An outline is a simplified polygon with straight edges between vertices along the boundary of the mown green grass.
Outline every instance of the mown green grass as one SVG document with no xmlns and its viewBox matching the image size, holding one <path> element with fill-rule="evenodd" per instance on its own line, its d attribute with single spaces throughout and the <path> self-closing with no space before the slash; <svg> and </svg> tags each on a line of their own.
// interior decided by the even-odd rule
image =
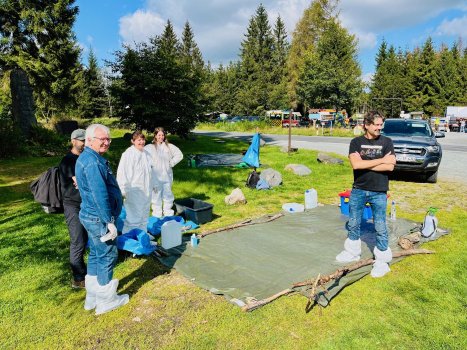
<svg viewBox="0 0 467 350">
<path fill-rule="evenodd" d="M 0 349 L 155 349 L 313 349 L 466 349 L 466 294 L 467 290 L 466 265 L 467 193 L 465 185 L 440 182 L 436 185 L 397 181 L 391 182 L 391 197 L 397 201 L 398 216 L 421 221 L 427 208 L 432 205 L 440 208 L 438 215 L 440 225 L 450 229 L 451 234 L 424 246 L 437 252 L 433 255 L 409 257 L 392 266 L 392 271 L 382 279 L 365 278 L 345 289 L 324 310 L 317 307 L 305 313 L 306 299 L 298 295 L 282 298 L 251 313 L 245 313 L 220 297 L 200 289 L 175 271 L 169 271 L 152 257 L 133 259 L 123 253 L 114 272 L 120 280 L 119 292 L 130 294 L 130 304 L 115 311 L 98 317 L 83 310 L 84 291 L 75 291 L 70 288 L 71 277 L 68 266 L 68 232 L 62 215 L 46 215 L 33 200 L 28 188 L 29 183 L 48 167 L 58 163 L 60 158 L 25 158 L 0 162 Z M 284 179 L 284 185 L 269 191 L 248 190 L 244 185 L 249 170 L 232 168 L 190 169 L 184 161 L 175 168 L 174 194 L 177 198 L 196 197 L 214 204 L 214 220 L 200 228 L 206 230 L 219 227 L 251 217 L 278 212 L 284 202 L 303 201 L 304 189 L 317 188 L 320 203 L 338 204 L 337 193 L 351 186 L 352 178 L 348 160 L 342 165 L 323 165 L 316 161 L 317 152 L 301 150 L 289 156 L 272 147 L 263 147 L 261 151 L 261 162 L 281 171 Z M 186 140 L 172 139 L 185 153 L 233 153 L 246 149 L 248 145 L 235 141 L 219 143 L 210 138 L 198 137 Z M 121 138 L 125 130 L 113 131 L 113 140 L 108 157 L 115 169 L 121 153 L 129 144 Z M 226 206 L 222 200 L 236 187 L 241 187 L 249 202 L 242 206 Z M 302 163 L 313 169 L 310 176 L 298 177 L 283 170 L 287 163 Z M 284 227 L 284 240 L 288 231 Z"/>
<path fill-rule="evenodd" d="M 243 122 L 231 123 L 226 122 L 212 123 L 199 123 L 196 127 L 197 130 L 219 130 L 229 132 L 254 132 L 256 129 L 265 134 L 289 134 L 289 128 L 277 127 L 271 126 L 268 122 L 262 121 L 255 122 L 241 121 Z M 353 137 L 353 130 L 339 127 L 335 127 L 331 130 L 330 128 L 318 128 L 318 129 L 311 127 L 293 127 L 291 131 L 292 135 L 322 136 Z"/>
</svg>

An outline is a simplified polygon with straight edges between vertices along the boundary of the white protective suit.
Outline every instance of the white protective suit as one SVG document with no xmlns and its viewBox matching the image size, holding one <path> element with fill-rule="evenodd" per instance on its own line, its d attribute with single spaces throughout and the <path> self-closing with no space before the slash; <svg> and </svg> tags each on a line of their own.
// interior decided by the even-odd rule
<svg viewBox="0 0 467 350">
<path fill-rule="evenodd" d="M 130 146 L 122 155 L 118 166 L 117 175 L 117 181 L 122 194 L 125 198 L 124 205 L 126 212 L 126 217 L 123 228 L 122 233 L 125 233 L 137 227 L 147 233 L 147 225 L 151 200 L 152 182 L 151 156 L 147 150 L 140 151 L 134 146 Z"/>
<path fill-rule="evenodd" d="M 150 144 L 145 146 L 145 149 L 150 153 L 152 161 L 153 181 L 152 206 L 152 215 L 156 217 L 169 216 L 175 215 L 172 209 L 174 198 L 172 191 L 173 175 L 172 168 L 183 159 L 183 155 L 179 148 L 172 144 L 161 143 L 156 145 Z"/>
</svg>

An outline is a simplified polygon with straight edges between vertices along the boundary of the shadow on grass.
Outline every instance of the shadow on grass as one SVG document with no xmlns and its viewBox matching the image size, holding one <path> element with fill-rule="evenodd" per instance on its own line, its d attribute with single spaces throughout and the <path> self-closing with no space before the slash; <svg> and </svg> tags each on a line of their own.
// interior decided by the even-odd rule
<svg viewBox="0 0 467 350">
<path fill-rule="evenodd" d="M 120 290 L 119 293 L 129 294 L 131 296 L 137 293 L 140 288 L 148 282 L 152 280 L 160 275 L 166 274 L 170 272 L 170 268 L 166 267 L 161 263 L 152 255 L 148 256 L 143 256 L 135 258 L 137 259 L 145 259 L 144 263 L 128 275 L 120 279 L 120 286 L 125 286 L 124 289 Z M 130 253 L 119 251 L 119 262 L 121 258 L 132 254 Z"/>
</svg>

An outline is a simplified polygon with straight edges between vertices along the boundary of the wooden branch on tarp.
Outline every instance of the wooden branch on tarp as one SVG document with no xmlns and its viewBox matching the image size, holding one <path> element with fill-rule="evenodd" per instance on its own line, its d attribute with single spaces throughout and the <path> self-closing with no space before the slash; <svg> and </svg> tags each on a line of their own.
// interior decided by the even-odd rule
<svg viewBox="0 0 467 350">
<path fill-rule="evenodd" d="M 256 224 L 262 223 L 266 223 L 275 220 L 284 215 L 283 213 L 279 213 L 269 217 L 267 220 L 259 222 L 253 222 L 253 219 L 249 219 L 239 223 L 234 224 L 224 227 L 207 231 L 198 234 L 198 237 L 202 238 L 208 235 L 215 233 L 233 229 L 240 227 Z"/>
<path fill-rule="evenodd" d="M 295 292 L 297 291 L 293 288 L 305 286 L 312 286 L 312 293 L 309 298 L 309 304 L 314 299 L 317 288 L 323 286 L 331 280 L 335 280 L 343 276 L 364 266 L 372 265 L 375 259 L 370 258 L 361 260 L 351 265 L 339 269 L 332 274 L 323 276 L 319 275 L 314 279 L 296 283 L 290 288 L 284 290 L 267 298 L 261 300 L 257 300 L 247 303 L 241 310 L 247 312 L 252 311 L 269 303 L 285 295 Z M 405 256 L 420 254 L 433 254 L 434 251 L 423 249 L 411 249 L 393 253 L 393 258 L 397 258 Z"/>
<path fill-rule="evenodd" d="M 288 288 L 272 296 L 265 299 L 260 300 L 256 300 L 252 302 L 247 303 L 246 305 L 242 307 L 242 311 L 243 311 L 247 312 L 252 311 L 269 303 L 283 296 L 291 293 L 295 290 Z"/>
<path fill-rule="evenodd" d="M 360 260 L 353 264 L 344 267 L 337 270 L 333 273 L 328 275 L 318 276 L 318 278 L 296 283 L 293 284 L 293 287 L 312 286 L 321 286 L 327 283 L 332 280 L 335 280 L 343 276 L 364 266 L 372 265 L 376 261 L 372 258 L 367 259 Z M 432 254 L 435 252 L 430 250 L 424 249 L 411 249 L 392 253 L 394 258 L 419 254 Z M 316 284 L 317 280 L 319 282 Z"/>
</svg>

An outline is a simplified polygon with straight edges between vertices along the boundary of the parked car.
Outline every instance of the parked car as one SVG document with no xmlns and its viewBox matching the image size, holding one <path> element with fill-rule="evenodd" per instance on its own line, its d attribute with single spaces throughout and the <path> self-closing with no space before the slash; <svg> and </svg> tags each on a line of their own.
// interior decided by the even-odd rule
<svg viewBox="0 0 467 350">
<path fill-rule="evenodd" d="M 445 118 L 450 131 L 454 131 L 455 132 L 459 131 L 460 126 L 460 122 L 458 120 L 455 116 L 446 116 L 446 118 Z"/>
<path fill-rule="evenodd" d="M 260 120 L 260 117 L 258 116 L 249 116 L 245 118 L 250 122 L 255 122 Z"/>
<path fill-rule="evenodd" d="M 299 127 L 311 127 L 309 126 L 313 124 L 312 123 L 310 119 L 306 117 L 304 117 L 299 120 Z"/>
<path fill-rule="evenodd" d="M 240 122 L 244 120 L 244 118 L 240 116 L 235 116 L 233 117 L 227 121 L 231 123 L 236 123 Z"/>
<path fill-rule="evenodd" d="M 446 137 L 443 132 L 433 132 L 429 123 L 425 120 L 405 119 L 387 119 L 383 124 L 382 134 L 392 139 L 396 156 L 395 172 L 410 172 L 420 174 L 426 182 L 433 183 L 437 182 L 438 169 L 442 158 L 442 149 L 436 138 Z"/>
</svg>

